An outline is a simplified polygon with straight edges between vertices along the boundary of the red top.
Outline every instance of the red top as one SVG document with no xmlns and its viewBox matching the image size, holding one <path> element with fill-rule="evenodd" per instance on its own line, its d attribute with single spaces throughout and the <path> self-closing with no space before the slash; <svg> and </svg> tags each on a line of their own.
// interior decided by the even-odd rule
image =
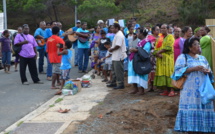
<svg viewBox="0 0 215 134">
<path fill-rule="evenodd" d="M 61 58 L 62 58 L 61 54 L 60 56 L 57 55 L 57 51 L 58 47 L 57 49 L 57 44 L 61 44 L 65 45 L 65 44 L 64 40 L 60 38 L 60 37 L 56 35 L 52 35 L 49 39 L 48 37 L 47 44 L 47 48 L 46 52 L 47 51 L 50 62 L 51 63 L 61 63 Z"/>
</svg>

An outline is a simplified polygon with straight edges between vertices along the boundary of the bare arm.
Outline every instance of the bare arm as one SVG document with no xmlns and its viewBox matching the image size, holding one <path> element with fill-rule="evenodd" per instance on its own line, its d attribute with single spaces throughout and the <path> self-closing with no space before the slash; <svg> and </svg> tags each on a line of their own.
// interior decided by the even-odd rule
<svg viewBox="0 0 215 134">
<path fill-rule="evenodd" d="M 121 47 L 119 46 L 115 46 L 114 48 L 111 48 L 110 47 L 109 52 L 112 52 L 119 49 Z"/>
</svg>

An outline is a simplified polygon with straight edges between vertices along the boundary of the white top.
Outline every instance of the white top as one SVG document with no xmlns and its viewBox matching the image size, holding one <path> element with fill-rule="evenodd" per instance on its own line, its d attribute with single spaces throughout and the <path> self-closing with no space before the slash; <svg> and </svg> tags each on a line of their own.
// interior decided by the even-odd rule
<svg viewBox="0 0 215 134">
<path fill-rule="evenodd" d="M 120 46 L 120 48 L 116 50 L 115 49 L 112 53 L 112 61 L 121 61 L 125 59 L 127 57 L 126 52 L 126 47 L 125 38 L 122 32 L 120 31 L 118 31 L 115 35 L 114 40 L 113 38 L 112 48 L 114 48 L 116 46 Z"/>
<path fill-rule="evenodd" d="M 112 64 L 112 56 L 110 57 L 105 59 L 105 64 Z M 107 50 L 106 57 L 110 55 L 111 54 L 113 53 L 111 53 L 108 51 Z"/>
</svg>

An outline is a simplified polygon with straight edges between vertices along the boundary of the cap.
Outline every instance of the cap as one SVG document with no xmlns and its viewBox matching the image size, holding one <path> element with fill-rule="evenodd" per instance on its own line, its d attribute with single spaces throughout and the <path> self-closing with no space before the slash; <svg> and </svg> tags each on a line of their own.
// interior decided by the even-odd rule
<svg viewBox="0 0 215 134">
<path fill-rule="evenodd" d="M 98 20 L 97 24 L 104 23 L 104 21 L 102 20 Z"/>
<path fill-rule="evenodd" d="M 77 20 L 76 23 L 81 23 L 81 21 L 79 20 Z"/>
</svg>

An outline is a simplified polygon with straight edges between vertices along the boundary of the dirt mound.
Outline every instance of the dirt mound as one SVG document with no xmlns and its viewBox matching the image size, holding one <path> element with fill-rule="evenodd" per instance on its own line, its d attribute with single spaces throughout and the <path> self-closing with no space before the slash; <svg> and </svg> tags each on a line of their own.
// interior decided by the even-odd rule
<svg viewBox="0 0 215 134">
<path fill-rule="evenodd" d="M 130 134 L 128 133 L 137 134 L 174 134 L 173 130 L 176 116 L 178 108 L 178 102 L 179 98 L 178 96 L 174 97 L 167 97 L 159 96 L 159 92 L 148 92 L 142 96 L 135 95 L 131 95 L 127 93 L 131 87 L 127 87 L 127 88 L 123 90 L 111 91 L 109 95 L 105 99 L 103 102 L 99 102 L 99 105 L 95 107 L 90 111 L 91 115 L 88 119 L 82 122 L 77 127 L 76 131 L 72 133 L 83 134 Z"/>
</svg>

